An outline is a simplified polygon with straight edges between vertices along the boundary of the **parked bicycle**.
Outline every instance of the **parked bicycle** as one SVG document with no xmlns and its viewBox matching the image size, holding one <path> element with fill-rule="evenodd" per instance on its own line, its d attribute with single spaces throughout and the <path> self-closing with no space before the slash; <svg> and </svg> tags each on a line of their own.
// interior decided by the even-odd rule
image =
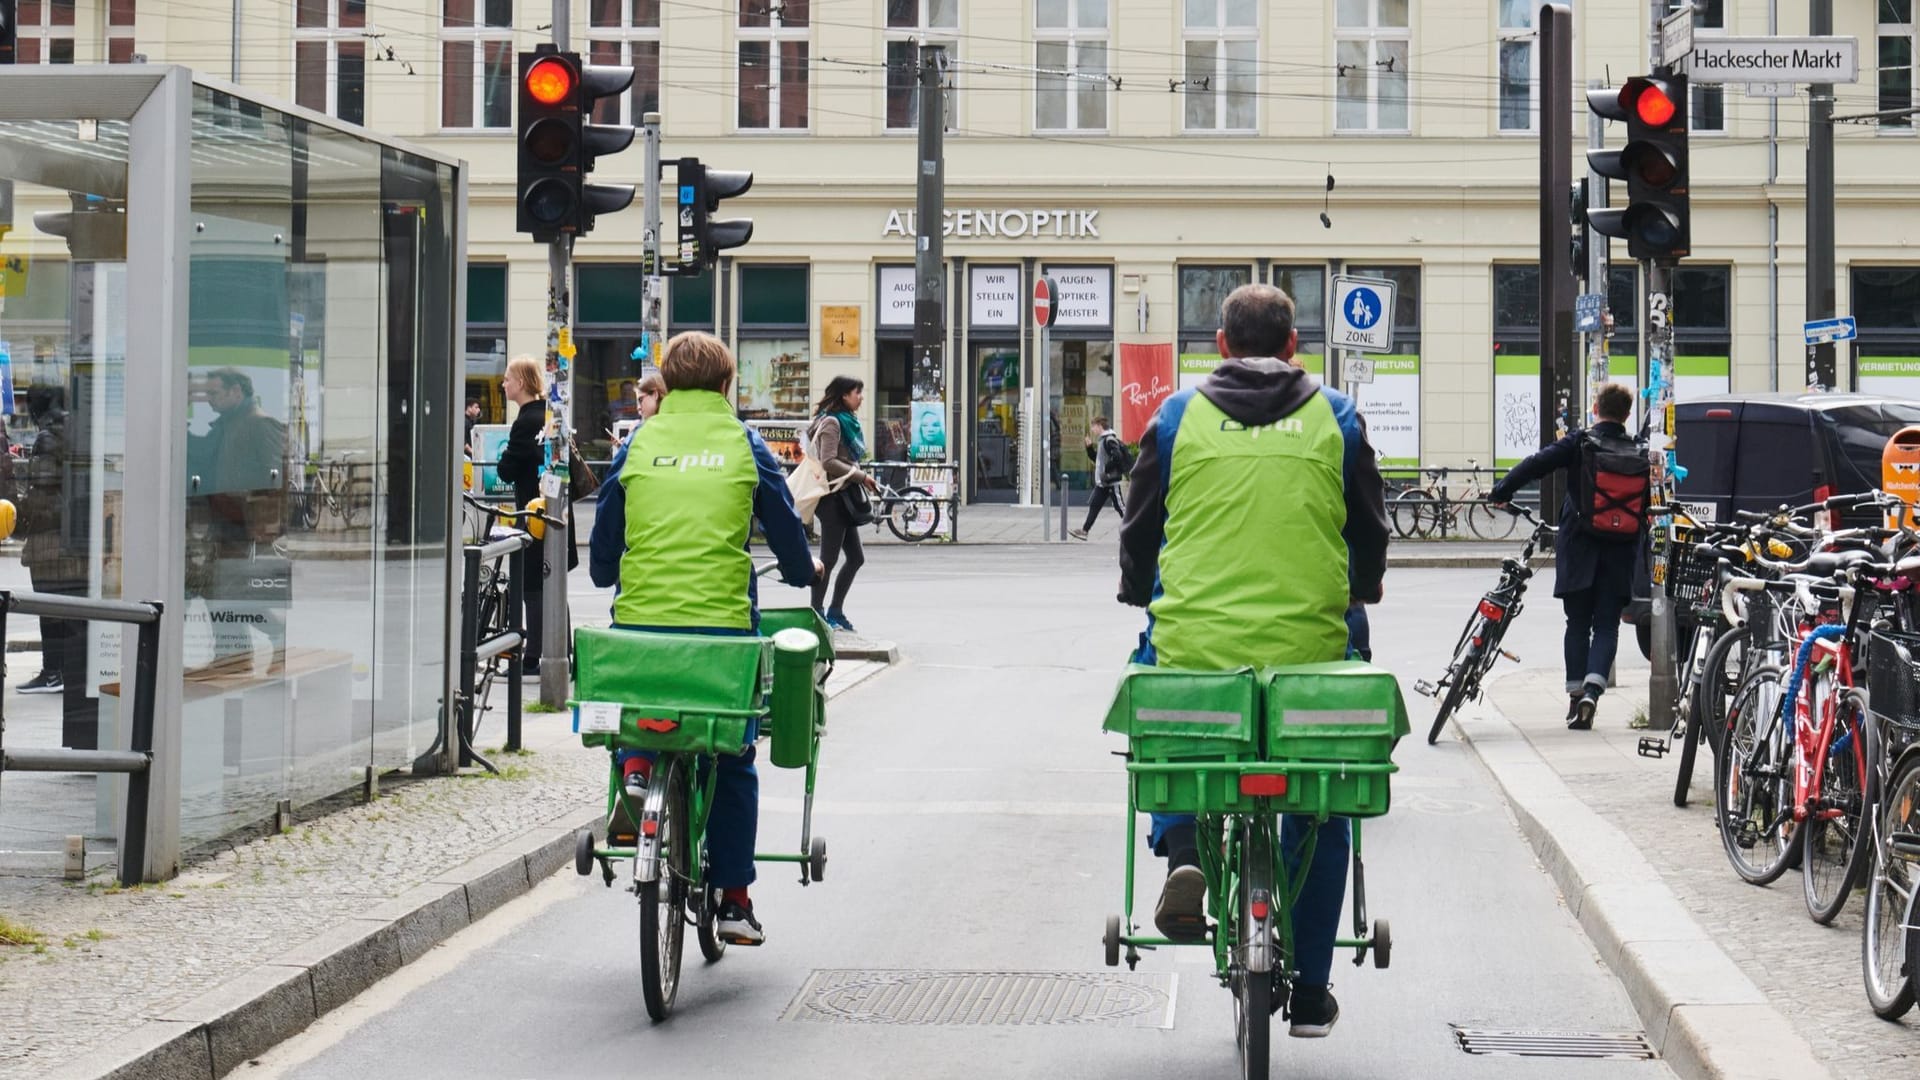
<svg viewBox="0 0 1920 1080">
<path fill-rule="evenodd" d="M 372 523 L 373 489 L 371 472 L 355 460 L 365 455 L 358 451 L 342 451 L 338 458 L 328 461 L 308 461 L 304 470 L 304 487 L 293 492 L 292 505 L 297 521 L 305 528 L 310 530 L 319 527 L 323 510 L 333 515 L 347 528 L 364 528 Z"/>
<path fill-rule="evenodd" d="M 1418 693 L 1441 701 L 1427 739 L 1430 745 L 1436 742 L 1447 722 L 1464 702 L 1479 699 L 1485 675 L 1501 656 L 1517 662 L 1519 658 L 1500 646 L 1506 632 L 1520 614 L 1528 584 L 1535 572 L 1530 563 L 1541 547 L 1550 545 L 1558 529 L 1539 520 L 1531 511 L 1516 506 L 1508 513 L 1516 519 L 1523 519 L 1534 528 L 1520 554 L 1503 559 L 1498 583 L 1480 599 L 1462 631 L 1446 672 L 1436 684 L 1421 680 L 1414 685 Z"/>
<path fill-rule="evenodd" d="M 874 521 L 876 531 L 882 522 L 901 541 L 916 542 L 932 537 L 938 530 L 941 519 L 941 502 L 928 488 L 917 486 L 896 487 L 884 477 L 890 468 L 884 465 L 875 465 L 870 472 L 876 483 L 872 496 L 875 508 Z"/>
<path fill-rule="evenodd" d="M 1517 527 L 1517 519 L 1493 506 L 1488 500 L 1491 485 L 1483 480 L 1493 470 L 1482 470 L 1472 458 L 1464 470 L 1443 466 L 1426 467 L 1420 471 L 1431 482 L 1425 487 L 1410 487 L 1393 496 L 1387 505 L 1396 534 L 1403 539 L 1443 538 L 1459 532 L 1462 518 L 1475 536 L 1488 541 L 1511 539 Z M 1458 471 L 1467 474 L 1466 487 L 1456 495 L 1449 487 L 1449 477 Z"/>
</svg>

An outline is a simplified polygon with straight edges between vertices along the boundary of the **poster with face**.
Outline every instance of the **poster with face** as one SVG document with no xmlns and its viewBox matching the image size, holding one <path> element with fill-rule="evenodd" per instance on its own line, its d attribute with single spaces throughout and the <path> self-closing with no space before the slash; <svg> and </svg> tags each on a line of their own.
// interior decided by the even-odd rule
<svg viewBox="0 0 1920 1080">
<path fill-rule="evenodd" d="M 913 460 L 918 461 L 943 460 L 946 455 L 946 439 L 944 405 L 937 401 L 911 403 L 911 424 L 910 453 Z"/>
</svg>

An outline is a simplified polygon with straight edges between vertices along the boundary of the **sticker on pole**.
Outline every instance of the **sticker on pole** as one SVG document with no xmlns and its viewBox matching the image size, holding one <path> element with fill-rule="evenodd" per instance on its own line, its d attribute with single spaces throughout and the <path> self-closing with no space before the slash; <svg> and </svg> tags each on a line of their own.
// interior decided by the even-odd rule
<svg viewBox="0 0 1920 1080">
<path fill-rule="evenodd" d="M 1383 279 L 1337 276 L 1333 280 L 1335 300 L 1335 321 L 1332 331 L 1332 343 L 1335 347 L 1367 352 L 1391 352 L 1393 314 L 1396 292 L 1395 282 Z"/>
<path fill-rule="evenodd" d="M 1814 345 L 1832 342 L 1855 340 L 1857 336 L 1857 325 L 1854 317 L 1840 317 L 1836 318 L 1806 321 L 1803 325 L 1805 344 Z"/>
<path fill-rule="evenodd" d="M 1032 311 L 1035 325 L 1040 328 L 1051 328 L 1058 318 L 1057 287 L 1050 276 L 1039 276 L 1034 283 Z"/>
<path fill-rule="evenodd" d="M 1607 298 L 1598 292 L 1578 295 L 1575 300 L 1575 332 L 1586 333 L 1598 332 L 1601 328 Z"/>
</svg>

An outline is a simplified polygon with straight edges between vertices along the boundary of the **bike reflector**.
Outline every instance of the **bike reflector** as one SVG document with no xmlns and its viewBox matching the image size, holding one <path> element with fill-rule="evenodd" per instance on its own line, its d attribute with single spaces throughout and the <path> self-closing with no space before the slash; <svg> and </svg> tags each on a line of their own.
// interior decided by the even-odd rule
<svg viewBox="0 0 1920 1080">
<path fill-rule="evenodd" d="M 643 730 L 661 733 L 667 733 L 676 730 L 679 725 L 679 721 L 667 718 L 640 718 L 635 721 L 637 727 Z"/>
<path fill-rule="evenodd" d="M 1288 788 L 1288 777 L 1283 774 L 1243 774 L 1239 780 L 1239 790 L 1243 795 L 1277 797 L 1286 795 Z"/>
<path fill-rule="evenodd" d="M 1262 921 L 1267 918 L 1271 910 L 1269 902 L 1264 900 L 1255 900 L 1250 905 L 1250 915 L 1254 920 Z"/>
<path fill-rule="evenodd" d="M 1483 598 L 1479 604 L 1479 612 L 1489 620 L 1497 622 L 1504 618 L 1507 609 L 1491 600 Z"/>
</svg>

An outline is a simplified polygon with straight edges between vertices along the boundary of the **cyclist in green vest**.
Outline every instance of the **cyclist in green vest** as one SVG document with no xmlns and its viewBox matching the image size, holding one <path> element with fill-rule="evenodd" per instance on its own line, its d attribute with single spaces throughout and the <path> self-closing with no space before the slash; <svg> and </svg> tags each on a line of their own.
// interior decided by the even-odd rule
<svg viewBox="0 0 1920 1080">
<path fill-rule="evenodd" d="M 1290 361 L 1297 346 L 1292 300 L 1279 288 L 1255 283 L 1237 289 L 1224 301 L 1217 343 L 1224 361 L 1202 384 L 1163 401 L 1144 435 L 1131 476 L 1133 496 L 1121 529 L 1121 601 L 1150 612 L 1134 661 L 1201 670 L 1333 661 L 1350 655 L 1350 607 L 1380 600 L 1388 534 L 1381 477 L 1353 399 L 1318 383 Z M 1294 1037 L 1324 1037 L 1339 1015 L 1329 988 L 1333 948 L 1344 897 L 1349 848 L 1348 822 L 1334 818 L 1320 828 L 1304 886 L 1292 910 L 1299 973 L 1288 1008 Z M 1205 935 L 1205 879 L 1199 865 L 1197 832 L 1192 815 L 1154 814 L 1149 844 L 1168 861 L 1169 875 L 1156 909 L 1155 924 L 1169 939 L 1192 940 Z M 1281 830 L 1290 875 L 1300 874 L 1297 854 L 1312 825 L 1290 816 Z"/>
<path fill-rule="evenodd" d="M 748 536 L 756 518 L 787 584 L 806 588 L 823 569 L 813 556 L 787 489 L 784 469 L 756 432 L 736 418 L 728 396 L 737 367 L 725 343 L 710 334 L 692 332 L 675 335 L 667 345 L 660 370 L 668 392 L 655 415 L 635 431 L 600 490 L 590 548 L 590 575 L 596 587 L 619 587 L 613 610 L 615 627 L 650 631 L 744 636 L 756 634 L 759 618 Z M 758 733 L 750 728 L 744 754 L 716 756 L 718 778 L 707 832 L 712 884 L 723 893 L 715 932 L 730 943 L 759 946 L 766 939 L 747 892 L 756 875 L 753 860 L 757 829 L 758 787 L 753 741 Z M 653 760 L 649 754 L 620 755 L 627 795 L 642 799 Z"/>
</svg>

